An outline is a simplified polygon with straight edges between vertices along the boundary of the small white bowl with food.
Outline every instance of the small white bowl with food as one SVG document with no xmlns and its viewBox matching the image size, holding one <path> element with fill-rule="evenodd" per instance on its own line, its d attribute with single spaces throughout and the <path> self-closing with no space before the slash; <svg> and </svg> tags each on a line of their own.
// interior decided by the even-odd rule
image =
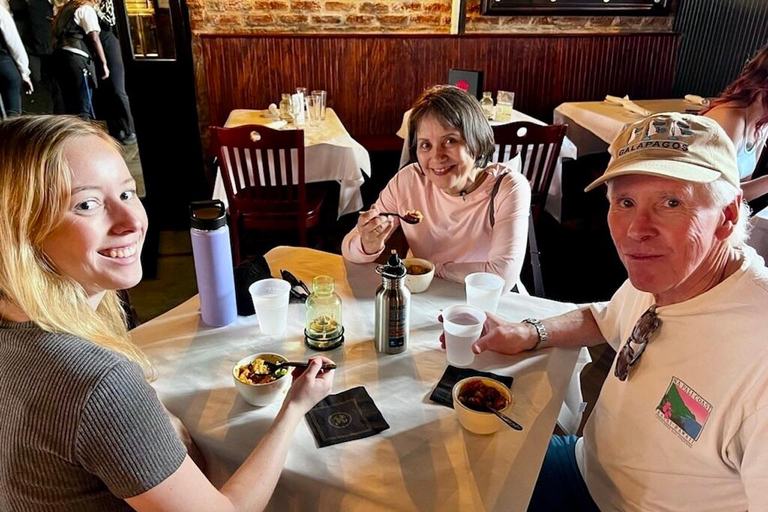
<svg viewBox="0 0 768 512">
<path fill-rule="evenodd" d="M 407 286 L 412 293 L 420 293 L 426 291 L 430 285 L 434 275 L 435 268 L 434 264 L 427 260 L 419 258 L 405 258 L 403 261 L 406 271 L 405 281 Z"/>
<path fill-rule="evenodd" d="M 290 386 L 291 379 L 290 375 L 291 371 L 289 367 L 280 367 L 275 370 L 275 365 L 288 362 L 284 356 L 272 353 L 261 353 L 248 356 L 235 363 L 233 370 L 233 376 L 236 388 L 245 401 L 254 406 L 265 406 L 283 398 Z"/>
<path fill-rule="evenodd" d="M 486 406 L 491 407 L 503 414 L 513 406 L 513 396 L 510 390 L 502 383 L 490 378 L 482 377 L 469 377 L 459 381 L 454 385 L 452 393 L 454 409 L 457 414 L 460 424 L 467 430 L 474 433 L 483 435 L 495 433 L 502 428 L 506 428 L 503 421 L 491 412 L 487 411 Z"/>
</svg>

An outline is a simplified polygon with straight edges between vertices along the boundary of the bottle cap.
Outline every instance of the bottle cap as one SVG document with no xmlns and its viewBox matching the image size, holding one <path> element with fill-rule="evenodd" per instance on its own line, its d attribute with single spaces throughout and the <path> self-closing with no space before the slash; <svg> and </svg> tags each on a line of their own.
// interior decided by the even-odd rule
<svg viewBox="0 0 768 512">
<path fill-rule="evenodd" d="M 218 200 L 210 200 L 206 201 L 198 201 L 190 203 L 190 216 L 192 228 L 205 231 L 211 231 L 216 230 L 226 225 L 226 209 L 222 201 Z"/>
<path fill-rule="evenodd" d="M 406 273 L 406 269 L 398 255 L 396 250 L 392 250 L 390 255 L 386 263 L 381 270 L 382 275 L 386 277 L 393 278 L 400 278 L 404 277 Z"/>
</svg>

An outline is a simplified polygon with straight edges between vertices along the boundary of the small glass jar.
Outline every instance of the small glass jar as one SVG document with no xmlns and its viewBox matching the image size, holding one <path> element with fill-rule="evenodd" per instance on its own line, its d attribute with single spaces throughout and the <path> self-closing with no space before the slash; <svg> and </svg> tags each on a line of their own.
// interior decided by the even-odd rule
<svg viewBox="0 0 768 512">
<path fill-rule="evenodd" d="M 483 92 L 483 96 L 480 102 L 482 109 L 484 114 L 487 119 L 493 119 L 494 115 L 494 104 L 491 92 Z"/>
<path fill-rule="evenodd" d="M 283 93 L 281 97 L 282 98 L 279 105 L 280 117 L 287 122 L 291 122 L 293 118 L 293 110 L 292 103 L 291 94 Z"/>
<path fill-rule="evenodd" d="M 318 276 L 313 279 L 312 286 L 313 290 L 306 302 L 306 317 L 305 340 L 306 345 L 317 350 L 330 350 L 338 347 L 344 343 L 344 329 L 342 323 L 342 304 L 341 299 L 334 291 L 334 278 L 327 276 Z"/>
</svg>

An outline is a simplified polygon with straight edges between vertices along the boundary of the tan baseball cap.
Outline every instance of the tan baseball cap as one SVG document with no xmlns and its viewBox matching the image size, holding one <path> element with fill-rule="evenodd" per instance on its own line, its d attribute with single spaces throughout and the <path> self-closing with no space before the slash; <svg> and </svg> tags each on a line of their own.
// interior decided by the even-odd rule
<svg viewBox="0 0 768 512">
<path fill-rule="evenodd" d="M 721 177 L 736 187 L 740 188 L 735 148 L 731 140 L 716 121 L 702 116 L 672 112 L 655 114 L 633 124 L 624 129 L 608 149 L 612 157 L 604 174 L 584 190 L 589 191 L 601 184 L 616 177 L 633 174 L 645 174 L 701 183 L 711 182 Z"/>
</svg>

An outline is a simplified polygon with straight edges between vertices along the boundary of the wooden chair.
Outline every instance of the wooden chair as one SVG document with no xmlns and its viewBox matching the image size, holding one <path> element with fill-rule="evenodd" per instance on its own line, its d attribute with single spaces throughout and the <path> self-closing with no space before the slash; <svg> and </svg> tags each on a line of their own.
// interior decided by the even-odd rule
<svg viewBox="0 0 768 512">
<path fill-rule="evenodd" d="M 235 266 L 241 262 L 240 229 L 249 229 L 274 232 L 298 230 L 300 246 L 308 246 L 308 228 L 314 227 L 320 222 L 324 191 L 307 187 L 305 180 L 304 133 L 301 129 L 280 131 L 257 125 L 247 125 L 234 128 L 211 127 L 212 146 L 218 159 L 229 205 Z"/>
<path fill-rule="evenodd" d="M 540 258 L 535 232 L 535 226 L 545 205 L 548 192 L 558 160 L 567 125 L 540 125 L 529 122 L 516 122 L 493 127 L 495 141 L 498 149 L 494 156 L 494 161 L 501 162 L 506 161 L 519 154 L 521 158 L 521 171 L 530 183 L 532 190 L 531 215 L 529 219 L 529 252 L 533 270 L 534 294 L 544 298 L 544 289 L 541 271 Z"/>
</svg>

